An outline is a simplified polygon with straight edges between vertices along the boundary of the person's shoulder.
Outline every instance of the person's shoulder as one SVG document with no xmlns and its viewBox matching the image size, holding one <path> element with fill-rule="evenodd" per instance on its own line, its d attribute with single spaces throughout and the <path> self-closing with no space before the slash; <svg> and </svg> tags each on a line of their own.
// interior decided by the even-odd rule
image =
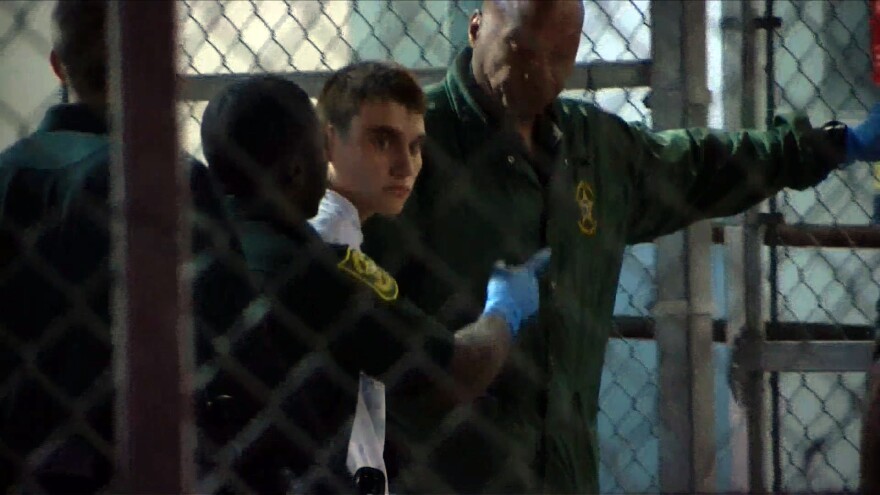
<svg viewBox="0 0 880 495">
<path fill-rule="evenodd" d="M 590 120 L 597 120 L 619 119 L 616 115 L 602 109 L 595 104 L 584 99 L 571 96 L 562 96 L 557 99 L 558 107 L 566 121 L 573 120 L 579 120 L 583 121 Z"/>
<path fill-rule="evenodd" d="M 603 109 L 597 105 L 581 98 L 566 96 L 557 99 L 557 109 L 560 115 L 559 124 L 563 131 L 569 134 L 579 135 L 588 130 L 594 131 L 599 130 L 603 133 L 609 133 L 612 137 L 630 131 L 631 124 L 619 116 Z"/>
<path fill-rule="evenodd" d="M 346 277 L 354 281 L 359 285 L 369 289 L 381 300 L 387 302 L 392 302 L 397 300 L 399 296 L 399 288 L 395 279 L 368 256 L 359 250 L 340 245 L 329 245 L 339 261 L 336 264 L 336 270 Z"/>
<path fill-rule="evenodd" d="M 0 154 L 0 194 L 3 202 L 23 200 L 28 197 L 28 207 L 42 209 L 39 205 L 30 203 L 37 198 L 47 207 L 49 203 L 68 205 L 87 191 L 91 199 L 104 200 L 109 192 L 109 146 L 106 137 L 87 133 L 63 132 L 37 132 L 12 145 Z M 10 197 L 10 188 L 15 188 L 14 195 Z"/>
<path fill-rule="evenodd" d="M 63 170 L 75 164 L 95 165 L 100 163 L 109 161 L 109 143 L 106 136 L 84 133 L 57 131 L 55 132 L 36 132 L 18 141 L 0 153 L 0 166 L 13 168 L 43 170 Z"/>
</svg>

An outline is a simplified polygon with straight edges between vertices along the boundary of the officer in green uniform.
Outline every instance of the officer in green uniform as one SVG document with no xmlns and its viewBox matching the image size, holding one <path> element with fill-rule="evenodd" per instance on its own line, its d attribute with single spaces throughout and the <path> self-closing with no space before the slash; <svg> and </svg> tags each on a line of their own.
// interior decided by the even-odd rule
<svg viewBox="0 0 880 495">
<path fill-rule="evenodd" d="M 597 413 L 601 373 L 624 247 L 673 232 L 699 219 L 736 214 L 785 187 L 801 189 L 816 185 L 841 163 L 877 156 L 879 122 L 874 114 L 857 132 L 837 124 L 814 130 L 805 118 L 778 119 L 770 130 L 728 133 L 697 129 L 656 132 L 626 122 L 585 102 L 557 97 L 573 67 L 585 13 L 581 1 L 488 1 L 470 18 L 468 47 L 454 60 L 443 82 L 427 90 L 425 166 L 402 216 L 395 221 L 376 219 L 366 225 L 364 250 L 396 275 L 401 287 L 422 307 L 453 327 L 480 306 L 480 291 L 496 258 L 515 263 L 544 245 L 553 248 L 553 259 L 543 289 L 538 324 L 524 328 L 510 361 L 472 418 L 485 420 L 481 427 L 465 420 L 457 430 L 437 439 L 434 468 L 446 485 L 426 483 L 411 488 L 410 492 L 487 492 L 598 493 Z"/>
<path fill-rule="evenodd" d="M 536 255 L 521 268 L 497 267 L 485 287 L 488 298 L 480 317 L 454 334 L 420 311 L 401 294 L 395 280 L 361 252 L 350 247 L 325 244 L 306 220 L 314 216 L 326 188 L 327 166 L 318 118 L 306 93 L 294 83 L 272 76 L 260 76 L 229 86 L 208 104 L 202 122 L 202 144 L 209 164 L 227 191 L 232 217 L 240 233 L 247 262 L 272 309 L 269 325 L 242 337 L 231 352 L 240 369 L 225 368 L 207 387 L 211 396 L 230 396 L 231 421 L 226 431 L 208 432 L 222 444 L 247 429 L 249 438 L 233 468 L 258 493 L 331 493 L 351 490 L 352 477 L 345 464 L 360 372 L 379 379 L 398 392 L 395 398 L 414 397 L 413 401 L 388 402 L 388 416 L 394 416 L 398 410 L 419 407 L 426 387 L 434 391 L 434 403 L 463 402 L 483 392 L 496 375 L 523 320 L 537 312 L 538 295 L 537 275 L 550 260 L 546 250 Z M 396 475 L 398 460 L 384 456 L 390 479 Z"/>
<path fill-rule="evenodd" d="M 112 477 L 112 459 L 104 455 L 112 451 L 113 397 L 111 354 L 109 181 L 110 145 L 106 121 L 105 36 L 106 1 L 59 1 L 52 18 L 56 36 L 51 62 L 62 83 L 69 86 L 72 103 L 50 107 L 37 131 L 0 153 L 0 408 L 0 493 L 15 485 L 15 492 L 88 493 L 100 490 Z M 247 281 L 247 275 L 226 262 L 243 265 L 221 198 L 204 165 L 189 163 L 191 194 L 199 222 L 193 233 L 193 307 L 199 341 L 197 360 L 204 364 L 210 357 L 209 339 L 230 329 L 254 294 Z"/>
</svg>

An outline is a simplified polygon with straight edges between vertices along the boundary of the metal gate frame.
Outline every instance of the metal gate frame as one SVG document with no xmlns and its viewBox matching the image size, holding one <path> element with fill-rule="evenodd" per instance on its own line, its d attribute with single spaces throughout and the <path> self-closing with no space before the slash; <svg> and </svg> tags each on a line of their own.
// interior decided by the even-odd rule
<svg viewBox="0 0 880 495">
<path fill-rule="evenodd" d="M 745 213 L 741 225 L 723 228 L 716 239 L 724 244 L 729 252 L 727 340 L 733 351 L 732 361 L 734 384 L 741 397 L 741 406 L 746 418 L 747 436 L 734 446 L 746 458 L 748 484 L 741 487 L 753 493 L 780 492 L 784 490 L 782 477 L 778 372 L 866 372 L 870 366 L 874 343 L 870 340 L 802 340 L 804 332 L 814 335 L 833 335 L 832 325 L 779 322 L 778 283 L 778 248 L 880 248 L 880 227 L 860 225 L 785 225 L 777 211 L 776 198 Z M 725 74 L 725 127 L 732 129 L 770 126 L 776 110 L 774 98 L 776 29 L 781 27 L 782 19 L 774 15 L 774 0 L 748 0 L 740 2 L 722 2 L 723 53 L 738 54 L 724 60 Z M 763 249 L 769 250 L 769 267 L 765 274 L 762 262 Z M 870 335 L 871 328 L 858 328 L 860 334 Z M 768 284 L 769 295 L 766 299 L 763 292 Z"/>
</svg>

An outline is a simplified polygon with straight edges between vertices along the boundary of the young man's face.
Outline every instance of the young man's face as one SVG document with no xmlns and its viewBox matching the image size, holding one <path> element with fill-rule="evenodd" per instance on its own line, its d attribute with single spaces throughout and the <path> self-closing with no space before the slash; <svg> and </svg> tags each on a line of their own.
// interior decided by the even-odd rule
<svg viewBox="0 0 880 495">
<path fill-rule="evenodd" d="M 425 136 L 424 115 L 413 112 L 401 104 L 393 101 L 368 101 L 361 105 L 360 112 L 352 119 L 347 133 L 328 127 L 328 151 L 332 169 L 330 175 L 331 187 L 351 201 L 358 210 L 361 218 L 365 219 L 373 214 L 396 215 L 400 213 L 411 191 L 422 166 L 422 146 Z"/>
</svg>

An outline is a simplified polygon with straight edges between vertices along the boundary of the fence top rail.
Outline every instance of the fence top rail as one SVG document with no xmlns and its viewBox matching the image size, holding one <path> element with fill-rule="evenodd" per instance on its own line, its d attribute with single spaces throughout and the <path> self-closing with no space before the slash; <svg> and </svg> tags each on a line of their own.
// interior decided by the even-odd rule
<svg viewBox="0 0 880 495">
<path fill-rule="evenodd" d="M 565 88 L 571 90 L 595 90 L 609 88 L 649 87 L 651 60 L 636 60 L 634 61 L 597 61 L 576 65 L 572 74 L 566 82 Z M 180 98 L 187 101 L 205 101 L 210 99 L 227 85 L 245 79 L 255 74 L 217 74 L 183 75 L 180 91 Z M 300 71 L 275 74 L 297 83 L 312 97 L 317 97 L 326 81 L 334 71 Z M 446 73 L 446 67 L 410 69 L 422 84 L 428 85 L 442 81 Z"/>
</svg>

